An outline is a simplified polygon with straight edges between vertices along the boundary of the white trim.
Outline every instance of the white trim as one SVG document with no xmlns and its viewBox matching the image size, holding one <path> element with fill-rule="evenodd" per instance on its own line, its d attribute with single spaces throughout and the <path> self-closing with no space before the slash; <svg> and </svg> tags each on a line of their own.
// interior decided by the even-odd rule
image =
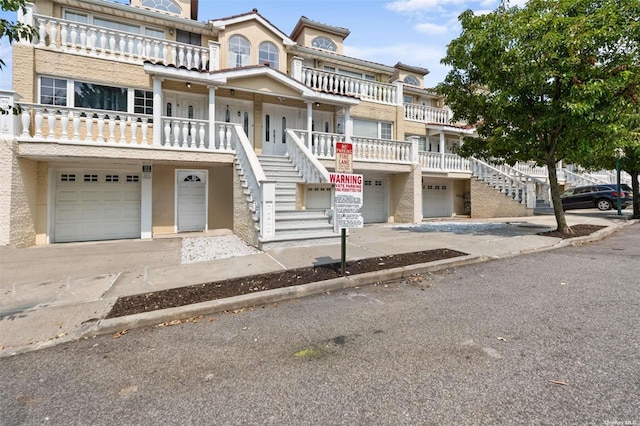
<svg viewBox="0 0 640 426">
<path fill-rule="evenodd" d="M 244 15 L 226 19 L 210 20 L 209 22 L 215 27 L 221 30 L 225 29 L 227 25 L 235 24 L 252 20 L 256 20 L 266 27 L 282 39 L 282 44 L 286 46 L 293 46 L 297 44 L 292 40 L 285 34 L 276 27 L 271 24 L 261 16 L 256 13 L 250 13 Z"/>
</svg>

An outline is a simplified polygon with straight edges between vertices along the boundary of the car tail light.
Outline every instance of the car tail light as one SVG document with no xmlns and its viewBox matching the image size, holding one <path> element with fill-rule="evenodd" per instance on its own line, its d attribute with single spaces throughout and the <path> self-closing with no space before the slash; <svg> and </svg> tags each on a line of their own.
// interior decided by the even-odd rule
<svg viewBox="0 0 640 426">
<path fill-rule="evenodd" d="M 612 196 L 617 197 L 618 195 L 617 191 L 613 191 Z M 622 196 L 620 197 L 624 197 L 624 193 L 619 194 Z"/>
</svg>

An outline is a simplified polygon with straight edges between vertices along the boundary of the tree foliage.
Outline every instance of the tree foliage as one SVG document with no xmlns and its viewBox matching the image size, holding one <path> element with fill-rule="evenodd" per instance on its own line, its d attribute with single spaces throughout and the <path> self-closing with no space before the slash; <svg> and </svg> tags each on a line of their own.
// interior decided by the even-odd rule
<svg viewBox="0 0 640 426">
<path fill-rule="evenodd" d="M 438 88 L 454 111 L 454 119 L 477 123 L 478 138 L 466 138 L 460 154 L 488 159 L 500 159 L 510 164 L 520 161 L 533 161 L 548 168 L 555 213 L 559 230 L 570 233 L 562 209 L 555 165 L 562 160 L 579 164 L 584 159 L 604 152 L 614 153 L 624 129 L 623 113 L 628 106 L 638 102 L 638 88 L 640 84 L 639 26 L 640 0 L 531 0 L 522 8 L 509 6 L 504 2 L 492 13 L 476 16 L 469 10 L 459 16 L 462 34 L 449 44 L 446 57 L 441 61 L 452 68 L 445 80 Z"/>
</svg>

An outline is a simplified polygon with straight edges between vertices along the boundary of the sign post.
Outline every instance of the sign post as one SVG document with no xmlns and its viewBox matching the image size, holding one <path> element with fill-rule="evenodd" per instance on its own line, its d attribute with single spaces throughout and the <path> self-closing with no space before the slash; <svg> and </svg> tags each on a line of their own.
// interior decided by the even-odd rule
<svg viewBox="0 0 640 426">
<path fill-rule="evenodd" d="M 346 272 L 346 228 L 363 228 L 363 218 L 360 213 L 360 209 L 363 201 L 363 175 L 340 173 L 330 173 L 330 183 L 334 184 L 335 192 L 334 190 L 335 197 L 334 202 L 335 210 L 334 219 L 336 224 L 341 230 L 341 239 L 342 275 L 344 276 Z"/>
</svg>

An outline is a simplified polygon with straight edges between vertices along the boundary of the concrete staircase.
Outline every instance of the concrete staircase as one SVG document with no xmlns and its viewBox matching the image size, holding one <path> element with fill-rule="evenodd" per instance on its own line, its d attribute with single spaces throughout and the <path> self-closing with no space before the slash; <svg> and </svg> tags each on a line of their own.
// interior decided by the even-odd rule
<svg viewBox="0 0 640 426">
<path fill-rule="evenodd" d="M 260 242 L 260 248 L 263 249 L 336 243 L 340 243 L 340 234 L 334 233 L 333 226 L 330 222 L 325 210 L 297 210 L 297 193 L 299 184 L 303 184 L 304 180 L 287 157 L 262 155 L 258 157 L 264 172 L 269 180 L 275 181 L 276 200 L 275 211 L 275 237 L 269 240 Z"/>
</svg>

